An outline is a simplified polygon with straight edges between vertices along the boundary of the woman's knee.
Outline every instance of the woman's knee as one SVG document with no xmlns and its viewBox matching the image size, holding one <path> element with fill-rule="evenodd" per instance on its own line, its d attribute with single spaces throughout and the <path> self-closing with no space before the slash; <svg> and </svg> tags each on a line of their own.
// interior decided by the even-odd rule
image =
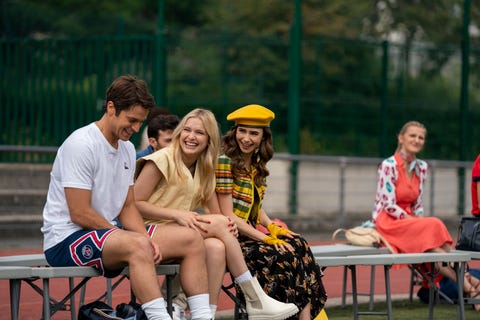
<svg viewBox="0 0 480 320">
<path fill-rule="evenodd" d="M 219 239 L 215 238 L 208 238 L 204 240 L 207 253 L 208 254 L 225 255 L 225 246 L 223 242 Z"/>
<path fill-rule="evenodd" d="M 207 259 L 211 261 L 212 261 L 213 258 L 215 260 L 217 264 L 224 264 L 226 260 L 226 249 L 224 243 L 220 240 L 216 238 L 209 238 L 204 240 L 206 252 Z"/>
<path fill-rule="evenodd" d="M 227 234 L 231 231 L 229 231 L 229 227 L 230 219 L 225 216 L 218 214 L 209 215 L 210 224 L 209 227 L 210 232 L 212 232 L 216 234 L 221 235 L 224 233 Z"/>
</svg>

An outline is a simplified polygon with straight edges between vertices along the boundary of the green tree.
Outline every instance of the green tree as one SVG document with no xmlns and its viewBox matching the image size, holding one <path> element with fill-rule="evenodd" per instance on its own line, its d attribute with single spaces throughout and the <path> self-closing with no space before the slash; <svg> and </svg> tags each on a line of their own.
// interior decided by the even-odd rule
<svg viewBox="0 0 480 320">
<path fill-rule="evenodd" d="M 165 12 L 166 24 L 170 27 L 182 27 L 202 24 L 204 20 L 204 6 L 208 5 L 209 1 L 184 0 L 180 1 L 170 0 L 149 0 L 145 1 L 125 0 L 81 0 L 0 0 L 0 17 L 2 17 L 0 25 L 0 36 L 9 38 L 20 37 L 40 37 L 79 36 L 126 34 L 153 34 L 157 28 L 158 6 L 160 1 L 165 1 L 166 14 Z"/>
</svg>

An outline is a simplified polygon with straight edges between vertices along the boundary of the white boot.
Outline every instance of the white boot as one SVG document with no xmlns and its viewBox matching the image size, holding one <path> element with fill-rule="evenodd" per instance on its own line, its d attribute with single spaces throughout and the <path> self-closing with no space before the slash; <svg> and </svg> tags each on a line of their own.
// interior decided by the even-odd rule
<svg viewBox="0 0 480 320">
<path fill-rule="evenodd" d="M 238 283 L 245 297 L 246 303 L 246 308 L 249 320 L 277 320 L 286 319 L 294 315 L 299 311 L 296 305 L 289 303 L 282 303 L 268 296 L 263 290 L 259 284 L 257 279 L 254 276 L 251 280 L 240 283 Z"/>
</svg>

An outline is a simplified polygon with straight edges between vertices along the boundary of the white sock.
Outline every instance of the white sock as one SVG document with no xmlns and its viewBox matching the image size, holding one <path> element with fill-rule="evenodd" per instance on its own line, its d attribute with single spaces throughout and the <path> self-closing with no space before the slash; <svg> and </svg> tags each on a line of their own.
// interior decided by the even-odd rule
<svg viewBox="0 0 480 320">
<path fill-rule="evenodd" d="M 212 316 L 212 320 L 216 319 L 215 318 L 216 311 L 217 309 L 217 305 L 210 304 L 210 308 Z"/>
<path fill-rule="evenodd" d="M 235 281 L 238 283 L 240 283 L 248 281 L 253 278 L 249 270 L 248 270 L 239 276 L 235 278 Z"/>
<path fill-rule="evenodd" d="M 153 300 L 152 300 L 141 305 L 141 307 L 145 313 L 145 314 L 149 320 L 172 320 L 172 319 L 168 313 L 166 308 L 166 304 L 164 298 L 158 298 Z"/>
<path fill-rule="evenodd" d="M 189 306 L 191 317 L 192 320 L 208 320 L 212 319 L 211 311 L 209 305 L 209 294 L 200 294 L 186 298 Z"/>
</svg>

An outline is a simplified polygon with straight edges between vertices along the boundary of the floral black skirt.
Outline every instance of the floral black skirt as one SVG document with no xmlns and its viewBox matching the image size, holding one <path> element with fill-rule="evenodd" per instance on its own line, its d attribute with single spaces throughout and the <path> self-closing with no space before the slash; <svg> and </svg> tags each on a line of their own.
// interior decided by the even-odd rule
<svg viewBox="0 0 480 320">
<path fill-rule="evenodd" d="M 321 279 L 323 274 L 315 260 L 306 240 L 301 237 L 295 237 L 294 239 L 282 238 L 293 246 L 295 252 L 278 252 L 273 245 L 269 245 L 259 241 L 253 240 L 244 236 L 240 236 L 239 239 L 246 262 L 251 273 L 256 277 L 266 293 L 271 297 L 279 301 L 287 303 L 294 303 L 301 311 L 311 301 L 311 318 L 314 319 L 323 308 L 327 299 L 327 295 Z M 297 315 L 289 319 L 299 319 Z"/>
</svg>

